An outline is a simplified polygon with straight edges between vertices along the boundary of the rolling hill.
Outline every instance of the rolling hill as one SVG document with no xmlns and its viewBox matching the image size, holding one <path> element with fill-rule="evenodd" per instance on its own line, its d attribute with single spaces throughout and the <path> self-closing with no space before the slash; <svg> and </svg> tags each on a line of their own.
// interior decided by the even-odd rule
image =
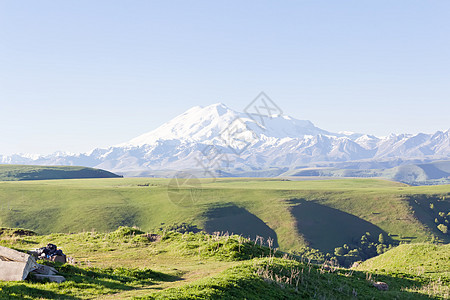
<svg viewBox="0 0 450 300">
<path fill-rule="evenodd" d="M 379 256 L 370 259 L 361 263 L 356 269 L 358 270 L 385 273 L 390 273 L 394 272 L 399 273 L 423 273 L 427 276 L 438 278 L 439 277 L 450 284 L 450 264 L 449 260 L 450 256 L 450 244 L 443 245 L 425 244 L 403 244 Z M 426 275 L 423 270 L 427 269 Z"/>
<path fill-rule="evenodd" d="M 307 168 L 288 171 L 280 175 L 280 177 L 319 177 L 335 177 L 342 178 L 346 177 L 363 178 L 384 178 L 409 184 L 418 185 L 443 184 L 450 184 L 450 161 L 435 161 L 437 162 L 410 164 L 402 164 L 404 165 L 383 169 L 354 169 L 350 163 L 344 168 Z"/>
<path fill-rule="evenodd" d="M 95 231 L 66 234 L 36 235 L 29 231 L 0 228 L 0 245 L 25 251 L 31 248 L 43 246 L 50 242 L 57 245 L 73 260 L 67 264 L 41 262 L 55 267 L 67 280 L 60 284 L 38 281 L 31 276 L 26 280 L 19 282 L 0 282 L 0 299 L 282 299 L 445 299 L 449 297 L 448 281 L 438 268 L 448 266 L 442 259 L 448 257 L 448 246 L 438 245 L 403 245 L 387 252 L 378 258 L 387 264 L 391 258 L 394 265 L 411 260 L 408 248 L 413 249 L 416 262 L 423 258 L 426 263 L 421 265 L 419 274 L 415 268 L 382 271 L 368 270 L 364 263 L 355 270 L 338 268 L 328 262 L 324 264 L 312 264 L 307 258 L 289 255 L 236 236 L 218 234 L 212 235 L 191 232 L 159 231 L 151 235 L 136 228 L 122 227 L 112 232 L 100 233 Z M 389 291 L 380 291 L 372 285 L 377 281 L 388 283 Z"/>
<path fill-rule="evenodd" d="M 0 165 L 0 181 L 12 181 L 35 180 L 65 179 L 95 178 L 116 178 L 121 176 L 115 174 L 104 170 L 85 167 L 69 166 L 46 166 L 24 165 Z"/>
<path fill-rule="evenodd" d="M 450 209 L 450 186 L 411 187 L 403 184 L 375 179 L 350 179 L 315 181 L 290 181 L 270 179 L 198 179 L 196 183 L 173 185 L 166 179 L 140 178 L 114 178 L 110 179 L 86 179 L 39 181 L 0 182 L 0 226 L 30 228 L 42 234 L 60 232 L 77 232 L 94 229 L 103 232 L 113 230 L 119 226 L 138 226 L 147 231 L 156 230 L 163 224 L 187 223 L 212 233 L 218 231 L 238 234 L 254 239 L 259 235 L 265 239 L 270 237 L 283 251 L 298 251 L 306 246 L 314 248 L 326 253 L 333 253 L 334 249 L 345 244 L 357 247 L 363 235 L 370 231 L 373 241 L 381 234 L 393 243 L 414 241 L 419 242 L 434 240 L 449 241 L 449 236 L 436 227 L 441 224 L 445 227 Z"/>
<path fill-rule="evenodd" d="M 355 268 L 357 271 L 370 272 L 377 276 L 391 276 L 397 274 L 393 276 L 403 276 L 407 275 L 420 277 L 424 284 L 420 287 L 415 287 L 404 289 L 407 291 L 421 292 L 430 295 L 441 295 L 436 298 L 448 299 L 450 296 L 450 244 L 443 245 L 423 244 L 403 244 L 379 256 L 375 257 L 363 262 Z"/>
</svg>

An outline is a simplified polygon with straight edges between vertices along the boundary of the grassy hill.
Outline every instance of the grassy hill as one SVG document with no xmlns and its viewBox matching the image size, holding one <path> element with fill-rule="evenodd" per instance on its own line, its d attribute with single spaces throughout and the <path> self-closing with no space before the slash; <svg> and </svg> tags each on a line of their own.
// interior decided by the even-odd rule
<svg viewBox="0 0 450 300">
<path fill-rule="evenodd" d="M 113 173 L 104 170 L 85 167 L 69 166 L 45 166 L 23 165 L 0 165 L 0 181 L 11 181 L 34 180 L 66 179 L 93 178 L 110 178 L 121 177 Z"/>
<path fill-rule="evenodd" d="M 347 169 L 325 168 L 310 168 L 299 170 L 292 170 L 283 174 L 283 176 L 289 176 L 300 177 L 304 176 L 309 177 L 341 177 L 382 178 L 417 185 L 444 184 L 450 184 L 450 161 L 436 161 L 430 163 L 412 164 L 399 166 L 386 169 Z"/>
<path fill-rule="evenodd" d="M 328 263 L 321 265 L 312 264 L 306 259 L 288 255 L 237 236 L 197 233 L 180 233 L 172 231 L 159 231 L 157 235 L 150 235 L 136 228 L 122 227 L 115 231 L 106 233 L 88 232 L 69 234 L 33 235 L 31 231 L 4 228 L 0 229 L 0 245 L 25 250 L 46 245 L 49 241 L 61 247 L 67 255 L 73 258 L 73 263 L 62 265 L 58 263 L 45 262 L 54 266 L 68 280 L 61 284 L 39 282 L 32 278 L 22 282 L 0 282 L 0 299 L 204 299 L 414 299 L 445 299 L 448 295 L 444 280 L 433 290 L 428 289 L 429 283 L 428 277 L 424 275 L 436 270 L 436 264 L 443 262 L 438 258 L 433 262 L 433 256 L 427 257 L 425 252 L 422 256 L 432 263 L 423 264 L 423 272 L 419 274 L 410 270 L 393 271 L 382 274 L 364 269 L 364 264 L 360 266 L 361 270 L 339 269 Z M 442 258 L 447 254 L 448 246 L 428 245 L 434 249 L 432 254 L 440 253 Z M 372 285 L 372 281 L 383 281 L 389 285 L 389 291 L 379 291 Z M 388 257 L 395 249 L 386 252 L 383 257 Z M 395 263 L 402 258 L 396 254 Z"/>
<path fill-rule="evenodd" d="M 410 274 L 415 273 L 420 273 L 432 277 L 440 277 L 448 283 L 450 284 L 450 244 L 440 245 L 420 243 L 422 244 L 403 244 L 379 256 L 370 259 L 360 264 L 356 269 L 365 271 L 389 273 L 395 272 L 398 273 L 406 273 Z M 424 270 L 427 270 L 426 274 Z"/>
<path fill-rule="evenodd" d="M 442 182 L 449 182 L 450 178 L 450 161 L 438 161 L 435 162 L 420 164 L 400 166 L 384 171 L 385 177 L 395 180 L 420 184 L 434 183 L 434 184 Z"/>
<path fill-rule="evenodd" d="M 41 234 L 59 232 L 77 232 L 95 230 L 102 232 L 113 230 L 119 226 L 138 226 L 144 230 L 150 231 L 176 223 L 185 222 L 212 233 L 216 231 L 234 233 L 254 239 L 260 236 L 266 239 L 270 236 L 282 251 L 300 251 L 305 245 L 332 254 L 336 248 L 346 245 L 353 250 L 360 247 L 361 238 L 376 243 L 381 233 L 392 245 L 399 242 L 421 242 L 435 240 L 449 243 L 449 235 L 442 232 L 436 226 L 448 224 L 450 208 L 450 186 L 413 187 L 389 181 L 370 179 L 352 179 L 317 181 L 288 181 L 269 179 L 201 179 L 192 184 L 174 185 L 167 179 L 131 178 L 0 182 L 0 226 L 30 228 Z M 371 233 L 369 239 L 365 232 Z"/>
<path fill-rule="evenodd" d="M 379 275 L 390 275 L 401 276 L 404 274 L 416 276 L 420 276 L 424 284 L 420 288 L 416 287 L 408 290 L 413 291 L 420 291 L 427 294 L 437 294 L 442 295 L 444 299 L 450 298 L 450 244 L 443 245 L 421 244 L 405 244 L 397 247 L 379 256 L 370 259 L 364 262 L 356 268 L 356 270 L 369 272 Z"/>
</svg>

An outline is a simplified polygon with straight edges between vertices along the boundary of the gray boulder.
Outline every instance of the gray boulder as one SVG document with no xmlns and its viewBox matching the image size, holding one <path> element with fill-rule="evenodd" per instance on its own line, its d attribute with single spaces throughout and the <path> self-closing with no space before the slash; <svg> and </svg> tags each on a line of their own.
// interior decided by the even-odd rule
<svg viewBox="0 0 450 300">
<path fill-rule="evenodd" d="M 38 266 L 34 258 L 28 254 L 11 249 L 6 247 L 0 246 L 0 281 L 17 281 L 24 280 L 28 275 L 32 271 L 38 268 Z"/>
</svg>

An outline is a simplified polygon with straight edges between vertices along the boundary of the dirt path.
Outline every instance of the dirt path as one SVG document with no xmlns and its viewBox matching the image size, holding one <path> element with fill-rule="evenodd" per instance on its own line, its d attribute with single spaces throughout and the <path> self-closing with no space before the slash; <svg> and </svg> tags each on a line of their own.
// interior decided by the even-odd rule
<svg viewBox="0 0 450 300">
<path fill-rule="evenodd" d="M 152 293 L 167 289 L 181 286 L 209 276 L 212 276 L 221 272 L 228 268 L 235 266 L 239 262 L 224 262 L 210 261 L 198 265 L 198 267 L 192 266 L 188 266 L 189 269 L 182 270 L 176 269 L 176 274 L 168 274 L 173 275 L 178 274 L 179 279 L 174 281 L 168 282 L 157 282 L 156 284 L 147 286 L 141 288 L 130 290 L 119 293 L 99 297 L 94 299 L 100 299 L 104 300 L 111 299 L 128 299 L 134 297 L 144 296 Z M 181 277 L 179 274 L 182 273 Z"/>
</svg>

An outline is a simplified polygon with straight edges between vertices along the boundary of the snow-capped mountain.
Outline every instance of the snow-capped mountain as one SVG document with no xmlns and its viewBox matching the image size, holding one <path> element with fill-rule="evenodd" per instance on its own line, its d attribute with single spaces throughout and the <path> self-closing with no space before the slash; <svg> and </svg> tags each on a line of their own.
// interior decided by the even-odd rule
<svg viewBox="0 0 450 300">
<path fill-rule="evenodd" d="M 198 106 L 192 108 L 156 129 L 135 138 L 126 143 L 117 146 L 138 146 L 149 145 L 161 140 L 178 140 L 184 142 L 211 143 L 220 143 L 222 139 L 221 135 L 230 125 L 234 125 L 245 131 L 249 130 L 260 138 L 266 139 L 269 138 L 281 139 L 286 138 L 299 138 L 309 135 L 329 134 L 328 132 L 316 127 L 309 121 L 298 120 L 285 116 L 254 116 L 237 112 L 229 108 L 220 102 L 203 108 Z"/>
<path fill-rule="evenodd" d="M 277 169 L 281 171 L 269 174 L 275 175 L 285 171 L 307 165 L 323 163 L 330 164 L 343 162 L 394 161 L 450 159 L 450 130 L 437 132 L 433 134 L 394 134 L 381 138 L 369 135 L 344 132 L 334 133 L 319 128 L 309 121 L 295 119 L 289 116 L 279 115 L 264 116 L 237 112 L 220 103 L 204 107 L 197 106 L 192 108 L 156 129 L 132 139 L 127 142 L 104 149 L 95 149 L 88 153 L 74 154 L 56 153 L 48 156 L 24 155 L 0 156 L 0 163 L 64 165 L 79 165 L 96 167 L 127 175 L 160 175 L 169 170 L 201 170 L 208 176 L 217 171 L 229 175 L 253 172 L 268 175 L 263 171 Z"/>
</svg>

